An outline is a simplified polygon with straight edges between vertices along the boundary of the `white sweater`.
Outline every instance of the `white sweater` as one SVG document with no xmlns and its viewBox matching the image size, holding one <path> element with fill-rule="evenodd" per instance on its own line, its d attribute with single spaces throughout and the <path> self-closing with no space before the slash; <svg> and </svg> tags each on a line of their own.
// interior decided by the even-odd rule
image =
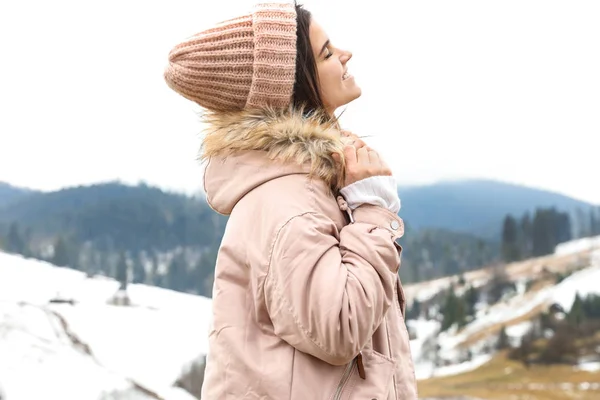
<svg viewBox="0 0 600 400">
<path fill-rule="evenodd" d="M 353 210 L 362 204 L 370 204 L 384 207 L 397 214 L 401 207 L 401 202 L 397 192 L 397 185 L 394 176 L 374 176 L 358 181 L 343 188 L 340 191 L 348 204 L 348 207 Z"/>
</svg>

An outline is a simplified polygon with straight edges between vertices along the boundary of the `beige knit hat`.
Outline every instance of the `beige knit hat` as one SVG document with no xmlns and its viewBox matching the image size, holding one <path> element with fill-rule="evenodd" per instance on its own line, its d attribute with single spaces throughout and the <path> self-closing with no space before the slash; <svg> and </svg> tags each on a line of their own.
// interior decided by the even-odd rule
<svg viewBox="0 0 600 400">
<path fill-rule="evenodd" d="M 231 111 L 249 108 L 269 106 L 280 108 L 286 108 L 291 101 L 295 79 L 296 45 L 296 13 L 294 3 L 267 3 L 256 5 L 252 13 L 222 22 L 212 28 L 196 34 L 175 46 L 169 53 L 169 62 L 164 73 L 165 81 L 174 91 L 208 109 L 216 111 Z"/>
</svg>

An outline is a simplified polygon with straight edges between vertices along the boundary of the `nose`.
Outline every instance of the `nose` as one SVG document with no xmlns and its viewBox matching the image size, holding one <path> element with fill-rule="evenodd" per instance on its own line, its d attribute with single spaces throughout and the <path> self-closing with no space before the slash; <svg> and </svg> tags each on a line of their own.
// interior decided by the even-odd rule
<svg viewBox="0 0 600 400">
<path fill-rule="evenodd" d="M 342 51 L 340 58 L 341 63 L 344 64 L 348 62 L 352 57 L 353 55 L 351 51 Z"/>
</svg>

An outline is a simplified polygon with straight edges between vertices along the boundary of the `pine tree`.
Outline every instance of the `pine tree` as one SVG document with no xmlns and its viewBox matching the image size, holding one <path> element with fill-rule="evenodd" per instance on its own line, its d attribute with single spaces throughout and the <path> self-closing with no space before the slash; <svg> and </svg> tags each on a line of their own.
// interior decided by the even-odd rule
<svg viewBox="0 0 600 400">
<path fill-rule="evenodd" d="M 583 300 L 582 306 L 584 315 L 586 319 L 595 319 L 600 320 L 600 295 L 590 294 Z"/>
<path fill-rule="evenodd" d="M 568 321 L 576 326 L 580 326 L 584 320 L 585 316 L 582 299 L 577 291 L 576 296 L 570 311 L 568 315 Z"/>
<path fill-rule="evenodd" d="M 135 283 L 145 283 L 146 279 L 146 273 L 144 265 L 141 258 L 141 253 L 138 252 L 133 258 L 133 275 L 132 282 Z"/>
<path fill-rule="evenodd" d="M 179 253 L 173 257 L 169 265 L 167 276 L 167 287 L 174 290 L 181 291 L 187 291 L 191 286 L 193 287 L 194 283 L 190 282 L 189 275 L 187 271 L 187 263 L 183 254 Z"/>
<path fill-rule="evenodd" d="M 116 279 L 120 284 L 120 290 L 126 290 L 128 282 L 128 268 L 127 261 L 125 253 L 121 251 L 119 254 L 119 257 L 116 270 Z"/>
<path fill-rule="evenodd" d="M 532 237 L 532 224 L 530 216 L 528 212 L 522 216 L 520 223 L 521 242 L 520 249 L 522 259 L 531 257 L 532 253 L 533 242 Z"/>
<path fill-rule="evenodd" d="M 550 245 L 549 247 L 548 243 L 550 242 L 549 238 L 550 232 L 550 227 L 548 222 L 547 214 L 543 211 L 538 209 L 535 213 L 533 221 L 532 229 L 533 235 L 533 247 L 532 251 L 534 256 L 539 256 L 543 255 L 548 254 Z"/>
<path fill-rule="evenodd" d="M 62 236 L 58 236 L 55 242 L 53 250 L 53 255 L 51 261 L 52 264 L 59 266 L 71 266 L 71 260 L 69 254 L 69 249 L 68 251 L 66 240 Z"/>
<path fill-rule="evenodd" d="M 150 280 L 149 280 L 153 285 L 160 286 L 157 281 L 158 277 L 158 270 L 159 266 L 158 261 L 158 257 L 155 251 L 153 249 L 151 252 L 151 261 Z"/>
<path fill-rule="evenodd" d="M 571 229 L 569 216 L 565 213 L 559 213 L 553 208 L 549 209 L 537 209 L 535 215 L 533 223 L 533 256 L 540 256 L 553 253 L 556 245 L 571 238 Z"/>
<path fill-rule="evenodd" d="M 202 254 L 195 267 L 194 272 L 195 278 L 197 282 L 197 287 L 199 294 L 210 297 L 212 293 L 212 289 L 214 278 L 214 272 L 218 251 L 212 250 Z"/>
<path fill-rule="evenodd" d="M 501 330 L 499 334 L 497 344 L 496 346 L 497 350 L 502 350 L 507 348 L 510 347 L 510 344 L 508 336 L 507 337 L 505 326 L 502 326 Z"/>
<path fill-rule="evenodd" d="M 465 293 L 464 297 L 466 308 L 466 312 L 467 316 L 474 316 L 476 311 L 475 308 L 477 303 L 479 299 L 479 295 L 478 291 L 474 286 L 470 286 L 468 290 Z"/>
<path fill-rule="evenodd" d="M 600 217 L 596 216 L 596 211 L 594 208 L 590 208 L 590 234 L 593 236 L 600 235 Z"/>
<path fill-rule="evenodd" d="M 19 225 L 15 222 L 11 223 L 7 237 L 7 241 L 6 245 L 7 247 L 7 251 L 11 253 L 22 254 L 25 248 L 25 244 L 21 234 L 19 230 Z"/>
<path fill-rule="evenodd" d="M 553 216 L 555 220 L 556 232 L 556 240 L 553 244 L 552 252 L 554 248 L 557 244 L 571 240 L 572 236 L 572 231 L 570 219 L 568 213 L 553 212 Z"/>
<path fill-rule="evenodd" d="M 476 256 L 477 261 L 476 264 L 481 267 L 484 263 L 485 257 L 485 251 L 486 247 L 485 243 L 482 239 L 478 239 L 477 242 L 477 248 L 476 253 L 477 251 L 477 258 Z"/>
<path fill-rule="evenodd" d="M 456 324 L 459 328 L 465 325 L 466 321 L 466 307 L 465 303 L 463 299 L 456 296 L 452 286 L 449 291 L 444 305 L 442 310 L 443 316 L 443 320 L 441 326 L 441 330 L 444 331 L 451 327 L 452 325 Z"/>
<path fill-rule="evenodd" d="M 507 215 L 504 220 L 502 234 L 502 253 L 504 261 L 509 262 L 516 261 L 520 259 L 519 251 L 518 238 L 519 237 L 518 230 L 517 222 L 511 215 Z"/>
<path fill-rule="evenodd" d="M 583 209 L 579 208 L 575 211 L 575 216 L 577 231 L 576 238 L 582 238 L 590 236 L 592 233 L 593 227 L 589 226 L 590 220 Z"/>
</svg>

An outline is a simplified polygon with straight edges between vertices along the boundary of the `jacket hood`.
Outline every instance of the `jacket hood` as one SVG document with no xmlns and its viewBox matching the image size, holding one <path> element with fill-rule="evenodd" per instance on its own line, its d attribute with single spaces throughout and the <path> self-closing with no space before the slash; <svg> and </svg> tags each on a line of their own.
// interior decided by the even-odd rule
<svg viewBox="0 0 600 400">
<path fill-rule="evenodd" d="M 305 115 L 302 110 L 289 109 L 285 110 L 268 109 L 225 113 L 209 113 L 203 118 L 208 126 L 201 150 L 201 158 L 208 162 L 204 176 L 204 187 L 209 205 L 220 214 L 229 215 L 234 207 L 243 196 L 260 185 L 277 178 L 292 174 L 307 174 L 312 178 L 322 179 L 334 190 L 339 188 L 343 178 L 344 164 L 343 149 L 346 139 L 336 127 L 336 122 L 324 122 L 328 120 L 317 114 Z M 336 164 L 332 154 L 338 154 L 342 164 Z"/>
</svg>

